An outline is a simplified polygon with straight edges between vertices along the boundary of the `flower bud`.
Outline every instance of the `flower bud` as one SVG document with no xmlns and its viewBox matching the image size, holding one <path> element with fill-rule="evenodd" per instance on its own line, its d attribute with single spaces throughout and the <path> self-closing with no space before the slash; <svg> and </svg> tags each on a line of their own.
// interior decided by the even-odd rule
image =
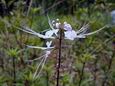
<svg viewBox="0 0 115 86">
<path fill-rule="evenodd" d="M 59 29 L 61 24 L 62 23 L 56 23 L 55 25 L 57 29 Z"/>
</svg>

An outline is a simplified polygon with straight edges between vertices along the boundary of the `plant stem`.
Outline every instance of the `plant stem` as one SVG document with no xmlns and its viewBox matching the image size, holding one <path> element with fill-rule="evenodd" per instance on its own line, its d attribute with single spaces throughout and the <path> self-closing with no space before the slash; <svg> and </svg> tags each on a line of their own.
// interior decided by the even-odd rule
<svg viewBox="0 0 115 86">
<path fill-rule="evenodd" d="M 3 58 L 0 58 L 1 65 L 0 63 L 0 65 L 3 71 L 4 71 L 4 62 Z"/>
<path fill-rule="evenodd" d="M 105 77 L 103 81 L 102 86 L 105 86 L 107 83 L 108 76 L 107 75 L 109 74 L 112 64 L 114 56 L 114 52 L 112 56 L 112 57 L 109 62 L 108 68 L 105 74 L 106 77 Z"/>
<path fill-rule="evenodd" d="M 97 66 L 98 58 L 96 58 L 94 62 L 94 76 L 93 74 L 94 78 L 93 80 L 94 82 L 94 86 L 96 86 L 96 78 Z"/>
<path fill-rule="evenodd" d="M 16 86 L 16 71 L 15 67 L 16 69 L 15 64 L 15 57 L 13 57 L 13 80 L 14 78 L 13 82 L 13 86 Z"/>
<path fill-rule="evenodd" d="M 79 86 L 81 86 L 81 83 L 83 78 L 85 65 L 85 62 L 83 62 L 83 65 L 82 70 L 80 76 Z"/>
<path fill-rule="evenodd" d="M 62 29 L 60 29 L 60 33 L 58 34 L 60 34 L 59 41 L 59 57 L 57 59 L 57 78 L 56 76 L 57 79 L 56 86 L 59 86 L 59 81 L 60 75 L 60 71 L 61 59 L 61 52 L 62 40 Z"/>
<path fill-rule="evenodd" d="M 49 75 L 47 70 L 46 73 L 46 86 L 49 86 Z"/>
<path fill-rule="evenodd" d="M 24 86 L 30 86 L 30 81 L 26 79 L 24 83 Z"/>
<path fill-rule="evenodd" d="M 30 0 L 28 4 L 29 4 L 27 11 L 27 14 L 26 14 L 28 17 L 32 4 L 33 0 Z"/>
</svg>

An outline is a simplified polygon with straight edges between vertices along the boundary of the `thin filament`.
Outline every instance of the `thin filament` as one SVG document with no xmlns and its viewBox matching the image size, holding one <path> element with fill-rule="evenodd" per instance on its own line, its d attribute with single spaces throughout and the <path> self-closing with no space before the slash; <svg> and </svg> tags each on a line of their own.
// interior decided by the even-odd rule
<svg viewBox="0 0 115 86">
<path fill-rule="evenodd" d="M 37 66 L 37 68 L 33 76 L 33 80 L 35 78 L 39 69 L 41 65 L 44 61 L 45 58 L 45 56 Z"/>
</svg>

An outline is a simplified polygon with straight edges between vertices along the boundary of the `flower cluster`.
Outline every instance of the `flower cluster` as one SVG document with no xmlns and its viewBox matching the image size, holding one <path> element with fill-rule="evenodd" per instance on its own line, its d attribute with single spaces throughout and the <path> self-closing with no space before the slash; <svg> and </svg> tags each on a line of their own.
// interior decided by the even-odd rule
<svg viewBox="0 0 115 86">
<path fill-rule="evenodd" d="M 43 64 L 42 66 L 41 68 L 43 68 L 43 65 L 44 65 L 46 60 L 51 53 L 52 49 L 56 48 L 54 47 L 56 46 L 52 46 L 52 40 L 52 39 L 56 39 L 59 35 L 59 33 L 58 33 L 60 29 L 62 29 L 64 34 L 64 39 L 73 40 L 80 38 L 85 38 L 85 37 L 96 33 L 100 31 L 106 27 L 108 26 L 105 26 L 95 31 L 87 33 L 88 27 L 89 29 L 89 24 L 83 25 L 83 27 L 80 27 L 82 28 L 76 31 L 74 30 L 70 24 L 66 22 L 62 23 L 58 20 L 60 19 L 58 19 L 51 21 L 49 17 L 48 18 L 48 22 L 51 29 L 47 31 L 46 31 L 44 35 L 34 31 L 33 30 L 28 28 L 29 27 L 24 27 L 24 29 L 18 28 L 21 30 L 28 33 L 39 37 L 40 38 L 46 39 L 50 39 L 51 41 L 47 41 L 46 43 L 46 47 L 42 47 L 34 46 L 27 45 L 28 48 L 36 48 L 40 49 L 45 50 L 45 55 L 43 55 L 44 59 L 43 57 L 42 60 L 38 66 L 37 65 L 37 69 L 34 75 L 34 78 L 39 76 L 39 74 L 37 74 L 37 72 L 41 64 Z"/>
</svg>

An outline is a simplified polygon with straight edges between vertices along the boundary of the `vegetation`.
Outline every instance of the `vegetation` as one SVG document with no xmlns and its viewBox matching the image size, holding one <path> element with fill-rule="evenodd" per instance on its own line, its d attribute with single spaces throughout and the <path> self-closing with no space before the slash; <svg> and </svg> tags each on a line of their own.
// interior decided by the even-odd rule
<svg viewBox="0 0 115 86">
<path fill-rule="evenodd" d="M 59 86 L 115 86 L 115 67 L 114 69 L 115 63 L 115 24 L 112 22 L 111 11 L 115 9 L 115 1 L 113 0 L 56 0 L 1 0 L 0 3 L 0 86 L 56 86 L 56 81 L 57 77 L 56 76 L 57 70 L 56 68 L 57 64 L 58 50 L 56 49 L 50 54 L 44 66 L 40 75 L 37 79 L 32 79 L 38 65 L 42 61 L 40 60 L 32 61 L 37 58 L 38 58 L 44 54 L 44 51 L 39 49 L 31 49 L 26 46 L 28 45 L 41 46 L 45 46 L 47 39 L 43 39 L 30 34 L 26 33 L 19 28 L 23 29 L 26 27 L 31 29 L 42 34 L 45 34 L 45 30 L 50 29 L 50 27 L 48 23 L 48 19 L 47 14 L 52 21 L 58 18 L 61 22 L 67 22 L 71 25 L 73 29 L 77 31 L 85 24 L 89 24 L 88 32 L 92 32 L 106 25 L 110 25 L 100 32 L 82 39 L 77 39 L 73 41 L 69 40 L 62 40 L 61 61 L 59 72 L 60 72 L 59 81 Z M 58 44 L 59 40 L 54 40 L 54 42 Z"/>
</svg>

